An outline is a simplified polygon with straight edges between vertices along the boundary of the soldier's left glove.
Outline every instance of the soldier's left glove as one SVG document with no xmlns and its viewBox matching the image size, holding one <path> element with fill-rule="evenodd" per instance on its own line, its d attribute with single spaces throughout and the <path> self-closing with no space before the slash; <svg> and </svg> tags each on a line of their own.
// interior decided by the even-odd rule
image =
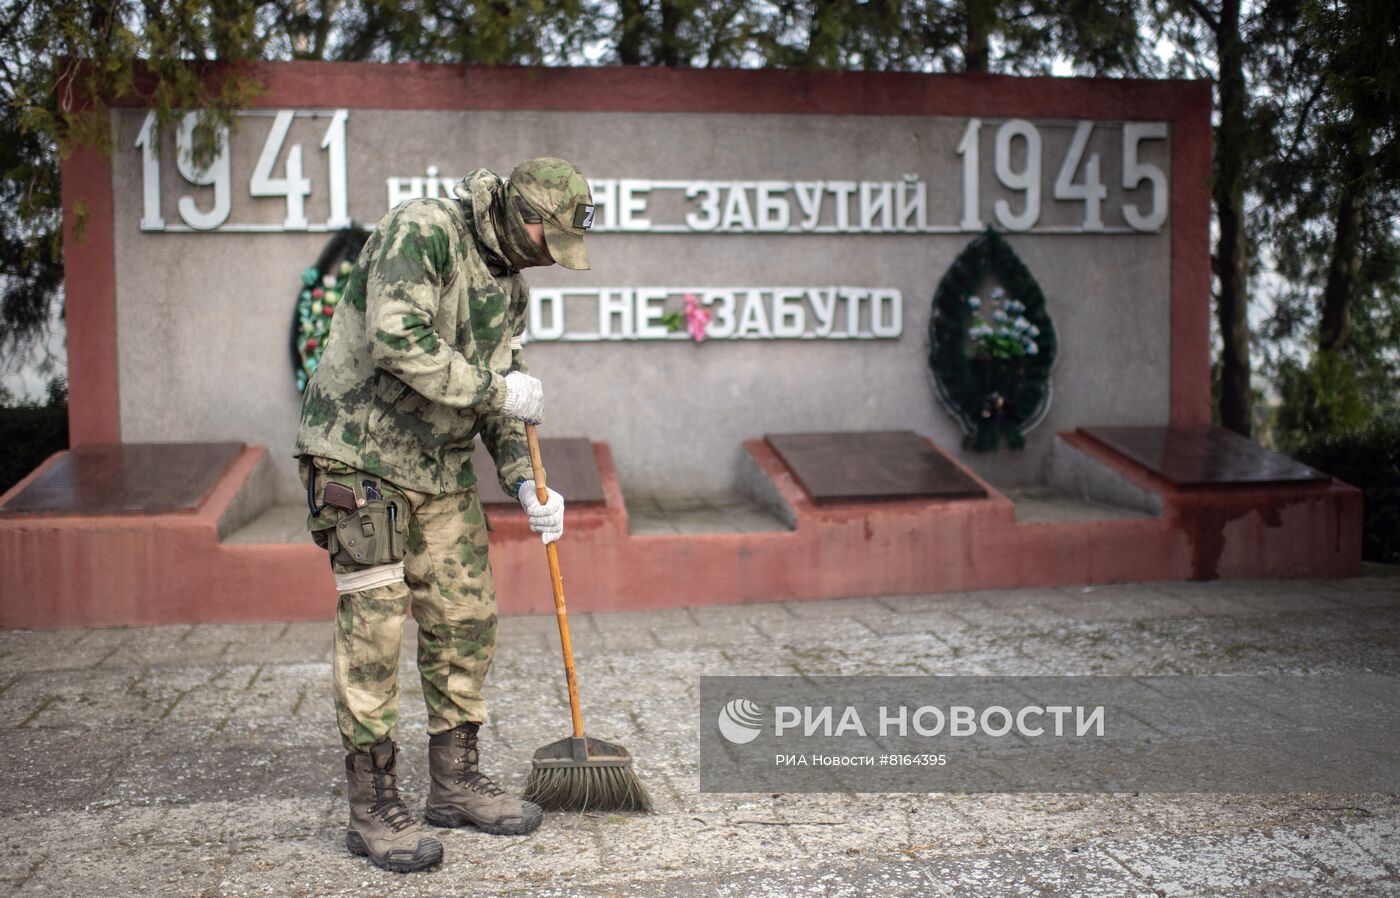
<svg viewBox="0 0 1400 898">
<path fill-rule="evenodd" d="M 563 533 L 564 507 L 564 497 L 551 488 L 547 488 L 548 501 L 542 504 L 539 500 L 534 479 L 527 479 L 519 486 L 517 498 L 529 517 L 531 530 L 542 534 L 543 541 L 546 545 L 561 538 Z"/>
</svg>

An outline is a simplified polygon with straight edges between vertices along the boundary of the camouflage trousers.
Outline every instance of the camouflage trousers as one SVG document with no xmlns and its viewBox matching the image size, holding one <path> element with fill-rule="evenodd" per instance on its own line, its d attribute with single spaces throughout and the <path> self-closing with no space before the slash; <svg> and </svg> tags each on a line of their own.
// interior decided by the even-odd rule
<svg viewBox="0 0 1400 898">
<path fill-rule="evenodd" d="M 345 750 L 360 751 L 388 736 L 398 721 L 398 672 L 403 625 L 410 608 L 418 627 L 417 662 L 429 718 L 428 734 L 436 735 L 468 722 L 483 723 L 487 715 L 481 691 L 495 649 L 497 614 L 485 519 L 476 488 L 436 496 L 405 489 L 336 461 L 314 456 L 300 457 L 300 475 L 305 489 L 312 463 L 316 469 L 315 504 L 323 505 L 325 484 L 333 481 L 353 488 L 358 498 L 364 495 L 362 480 L 372 479 L 386 498 L 400 497 L 408 507 L 402 580 L 340 593 L 334 628 L 333 678 L 335 707 Z M 308 515 L 308 528 L 318 545 L 329 549 L 330 533 L 350 512 L 327 506 L 314 516 Z M 332 570 L 343 580 L 368 566 L 345 562 L 342 553 L 330 557 Z"/>
</svg>

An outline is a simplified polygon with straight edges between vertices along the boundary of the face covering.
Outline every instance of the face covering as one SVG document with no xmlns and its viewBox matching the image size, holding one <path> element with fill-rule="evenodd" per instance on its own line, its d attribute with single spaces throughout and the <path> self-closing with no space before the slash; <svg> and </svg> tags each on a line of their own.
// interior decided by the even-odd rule
<svg viewBox="0 0 1400 898">
<path fill-rule="evenodd" d="M 490 205 L 492 222 L 500 242 L 502 250 L 514 268 L 521 269 L 528 267 L 553 265 L 553 260 L 546 249 L 537 245 L 526 228 L 525 222 L 515 203 L 516 192 L 508 183 L 504 188 L 493 191 L 492 200 Z"/>
</svg>

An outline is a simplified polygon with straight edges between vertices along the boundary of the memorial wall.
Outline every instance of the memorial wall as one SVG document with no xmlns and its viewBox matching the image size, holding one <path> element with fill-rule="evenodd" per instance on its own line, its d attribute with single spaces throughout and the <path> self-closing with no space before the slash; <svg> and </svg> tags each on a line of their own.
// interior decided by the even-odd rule
<svg viewBox="0 0 1400 898">
<path fill-rule="evenodd" d="M 545 436 L 586 436 L 611 445 L 622 486 L 631 495 L 717 493 L 733 488 L 743 441 L 769 433 L 909 429 L 931 437 L 999 486 L 1035 481 L 1054 433 L 1081 425 L 1166 425 L 1171 411 L 1172 126 L 1166 121 L 1045 117 L 266 108 L 240 115 L 223 153 L 202 169 L 187 158 L 191 123 L 157 136 L 144 109 L 114 110 L 112 166 L 120 432 L 122 441 L 245 441 L 270 448 L 283 501 L 295 501 L 299 487 L 291 454 L 300 402 L 292 358 L 301 278 L 337 230 L 352 224 L 371 226 L 395 203 L 422 195 L 449 196 L 453 181 L 478 166 L 504 174 L 527 157 L 554 154 L 576 163 L 592 182 L 597 211 L 588 243 L 593 270 L 529 269 L 532 300 L 526 362 L 546 387 Z M 1025 422 L 1024 449 L 974 452 L 937 389 L 929 361 L 934 295 L 950 265 L 990 227 L 998 231 L 1038 288 L 1053 332 L 1016 331 L 1024 351 L 1054 350 L 1045 401 Z M 990 330 L 1004 273 L 991 272 L 974 292 Z"/>
</svg>

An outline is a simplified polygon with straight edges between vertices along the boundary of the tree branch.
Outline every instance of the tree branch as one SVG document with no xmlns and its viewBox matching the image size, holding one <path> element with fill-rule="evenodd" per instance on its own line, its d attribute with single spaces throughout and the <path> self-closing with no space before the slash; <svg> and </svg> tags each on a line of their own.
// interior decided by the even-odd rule
<svg viewBox="0 0 1400 898">
<path fill-rule="evenodd" d="M 1204 3 L 1199 0 L 1182 0 L 1212 31 L 1218 34 L 1220 30 L 1220 22 Z"/>
<path fill-rule="evenodd" d="M 1287 166 L 1292 164 L 1296 152 L 1303 137 L 1303 133 L 1310 118 L 1312 107 L 1320 98 L 1325 87 L 1325 78 L 1319 78 L 1311 94 L 1300 112 L 1289 147 L 1285 154 L 1283 164 Z"/>
<path fill-rule="evenodd" d="M 1369 155 L 1369 162 L 1372 167 L 1381 164 L 1387 155 L 1395 150 L 1397 141 L 1397 137 L 1393 136 L 1373 154 Z"/>
</svg>

